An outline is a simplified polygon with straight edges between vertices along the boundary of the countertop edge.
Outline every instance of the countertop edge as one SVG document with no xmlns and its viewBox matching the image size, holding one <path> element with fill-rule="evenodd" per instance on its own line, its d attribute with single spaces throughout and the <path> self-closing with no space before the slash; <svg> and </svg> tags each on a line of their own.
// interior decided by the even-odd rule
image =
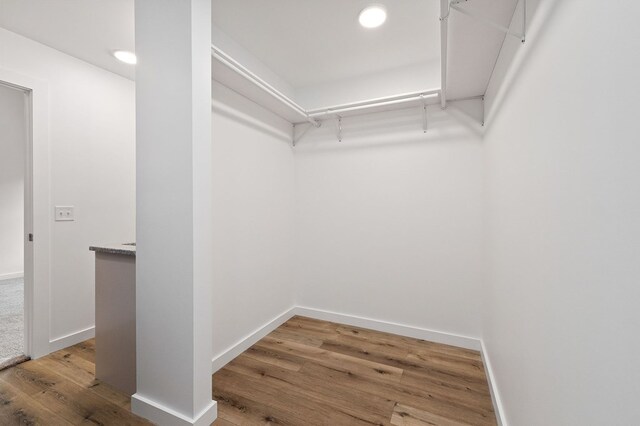
<svg viewBox="0 0 640 426">
<path fill-rule="evenodd" d="M 136 247 L 132 245 L 102 245 L 100 246 L 90 246 L 88 250 L 98 253 L 102 253 L 122 255 L 136 257 Z"/>
</svg>

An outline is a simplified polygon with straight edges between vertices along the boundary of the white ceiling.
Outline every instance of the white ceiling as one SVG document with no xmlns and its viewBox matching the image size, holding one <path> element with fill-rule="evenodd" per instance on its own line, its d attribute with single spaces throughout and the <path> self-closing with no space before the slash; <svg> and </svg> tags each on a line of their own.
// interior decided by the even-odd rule
<svg viewBox="0 0 640 426">
<path fill-rule="evenodd" d="M 297 88 L 352 78 L 440 59 L 439 0 L 212 0 L 214 24 L 291 85 Z M 134 79 L 134 67 L 119 62 L 110 54 L 114 49 L 134 50 L 134 0 L 0 0 L 0 26 L 130 79 Z M 476 20 L 451 10 L 449 30 L 448 98 L 480 95 L 484 93 L 505 35 Z M 506 26 L 510 23 L 517 0 L 473 0 L 462 4 L 466 9 Z M 370 30 L 362 29 L 357 22 L 359 12 L 366 6 L 376 2 L 384 3 L 388 10 L 388 20 L 381 28 Z"/>
<path fill-rule="evenodd" d="M 131 79 L 134 79 L 134 67 L 119 62 L 110 54 L 114 50 L 134 50 L 134 0 L 0 0 L 0 26 L 68 54 Z"/>
<path fill-rule="evenodd" d="M 213 23 L 295 88 L 356 77 L 440 58 L 439 11 L 439 0 L 213 0 Z M 387 21 L 381 28 L 368 30 L 358 26 L 358 12 L 372 3 L 383 3 L 389 12 Z"/>
</svg>

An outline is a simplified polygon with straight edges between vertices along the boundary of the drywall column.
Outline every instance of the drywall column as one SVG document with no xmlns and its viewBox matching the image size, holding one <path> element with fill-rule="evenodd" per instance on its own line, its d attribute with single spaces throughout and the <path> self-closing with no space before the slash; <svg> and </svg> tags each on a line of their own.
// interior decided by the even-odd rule
<svg viewBox="0 0 640 426">
<path fill-rule="evenodd" d="M 137 315 L 137 392 L 132 398 L 132 410 L 160 425 L 209 425 L 216 418 L 216 405 L 211 396 L 212 322 L 212 282 L 211 131 L 211 0 L 136 0 L 135 9 L 137 67 L 136 71 L 137 165 Z"/>
</svg>

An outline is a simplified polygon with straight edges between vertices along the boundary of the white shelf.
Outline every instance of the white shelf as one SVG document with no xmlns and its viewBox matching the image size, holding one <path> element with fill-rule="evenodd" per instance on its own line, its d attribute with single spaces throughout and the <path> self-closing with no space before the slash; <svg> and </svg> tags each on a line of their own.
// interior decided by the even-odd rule
<svg viewBox="0 0 640 426">
<path fill-rule="evenodd" d="M 319 126 L 321 121 L 343 117 L 397 110 L 440 103 L 440 89 L 431 89 L 366 100 L 345 104 L 330 106 L 313 110 L 307 110 L 263 80 L 234 59 L 216 47 L 212 45 L 212 66 L 214 79 L 234 91 L 269 110 L 293 124 L 310 123 Z"/>
</svg>

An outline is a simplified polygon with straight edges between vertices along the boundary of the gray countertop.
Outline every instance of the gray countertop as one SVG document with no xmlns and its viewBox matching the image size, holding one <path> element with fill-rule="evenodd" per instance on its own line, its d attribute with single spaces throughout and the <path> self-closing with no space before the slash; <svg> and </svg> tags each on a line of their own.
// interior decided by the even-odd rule
<svg viewBox="0 0 640 426">
<path fill-rule="evenodd" d="M 132 256 L 136 257 L 136 243 L 124 243 L 122 244 L 111 244 L 96 246 L 90 246 L 89 250 L 94 252 Z"/>
</svg>

